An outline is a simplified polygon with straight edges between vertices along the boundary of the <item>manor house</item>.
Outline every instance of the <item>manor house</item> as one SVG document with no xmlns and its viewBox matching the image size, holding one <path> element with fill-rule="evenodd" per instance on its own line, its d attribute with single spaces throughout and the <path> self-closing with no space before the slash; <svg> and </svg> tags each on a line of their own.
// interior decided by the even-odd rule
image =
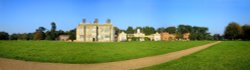
<svg viewBox="0 0 250 70">
<path fill-rule="evenodd" d="M 114 29 L 112 24 L 111 23 L 110 19 L 107 20 L 106 23 L 102 24 L 99 24 L 98 19 L 95 19 L 94 23 L 86 23 L 86 20 L 84 19 L 83 18 L 82 23 L 79 24 L 76 29 L 76 41 L 85 42 L 113 42 L 114 40 Z"/>
</svg>

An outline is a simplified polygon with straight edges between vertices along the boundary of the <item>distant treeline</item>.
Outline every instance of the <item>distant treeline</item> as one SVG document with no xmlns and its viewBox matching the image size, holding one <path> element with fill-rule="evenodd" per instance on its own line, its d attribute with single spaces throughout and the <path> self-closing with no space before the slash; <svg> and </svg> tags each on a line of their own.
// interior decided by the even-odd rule
<svg viewBox="0 0 250 70">
<path fill-rule="evenodd" d="M 0 32 L 0 40 L 58 40 L 59 35 L 67 35 L 71 36 L 68 38 L 71 40 L 75 40 L 76 38 L 75 39 L 76 35 L 75 37 L 76 31 L 76 29 L 74 29 L 67 31 L 60 30 L 56 30 L 56 24 L 57 23 L 53 22 L 51 24 L 51 29 L 49 30 L 43 27 L 37 27 L 39 28 L 34 31 L 36 32 L 30 33 L 14 33 L 10 35 L 6 32 Z"/>
<path fill-rule="evenodd" d="M 185 33 L 190 33 L 190 40 L 250 40 L 250 25 L 245 25 L 241 26 L 235 22 L 230 22 L 225 29 L 224 33 L 223 35 L 217 34 L 212 35 L 208 32 L 208 28 L 207 27 L 203 27 L 187 25 L 178 25 L 177 27 L 173 26 L 167 27 L 161 27 L 157 29 L 156 29 L 153 27 L 148 26 L 142 27 L 138 27 L 134 28 L 130 26 L 125 30 L 119 29 L 118 27 L 114 27 L 116 37 L 121 31 L 128 33 L 126 34 L 131 34 L 135 33 L 137 29 L 138 29 L 142 30 L 140 31 L 146 34 L 144 35 L 149 35 L 153 34 L 157 32 L 159 33 L 163 32 L 167 32 L 171 34 L 175 34 L 177 37 L 177 39 L 182 39 L 182 35 Z M 76 29 L 74 29 L 67 31 L 60 30 L 56 30 L 56 26 L 55 22 L 52 22 L 51 25 L 51 29 L 49 30 L 43 27 L 37 27 L 39 28 L 34 31 L 36 32 L 30 33 L 15 33 L 10 35 L 6 32 L 0 32 L 0 40 L 58 40 L 59 35 L 68 35 L 70 36 L 70 40 L 75 40 L 76 38 Z"/>
</svg>

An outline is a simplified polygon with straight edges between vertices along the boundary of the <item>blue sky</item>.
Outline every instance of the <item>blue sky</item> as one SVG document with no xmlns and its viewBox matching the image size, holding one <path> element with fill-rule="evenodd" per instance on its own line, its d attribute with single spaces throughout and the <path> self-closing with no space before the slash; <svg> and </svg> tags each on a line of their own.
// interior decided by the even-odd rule
<svg viewBox="0 0 250 70">
<path fill-rule="evenodd" d="M 68 30 L 75 28 L 79 24 L 83 18 L 86 18 L 87 22 L 93 22 L 94 18 L 98 18 L 100 23 L 104 23 L 109 17 L 114 25 L 122 29 L 126 29 L 129 25 L 134 27 L 139 26 L 152 26 L 156 28 L 163 27 L 173 26 L 177 26 L 180 24 L 186 24 L 194 26 L 203 26 L 209 28 L 209 32 L 213 34 L 218 33 L 223 34 L 224 28 L 228 23 L 233 21 L 237 22 L 241 25 L 250 24 L 250 0 L 0 0 L 0 31 L 5 31 L 11 33 L 15 33 L 34 32 L 40 25 L 50 30 L 50 24 L 53 20 L 57 25 L 57 29 Z"/>
</svg>

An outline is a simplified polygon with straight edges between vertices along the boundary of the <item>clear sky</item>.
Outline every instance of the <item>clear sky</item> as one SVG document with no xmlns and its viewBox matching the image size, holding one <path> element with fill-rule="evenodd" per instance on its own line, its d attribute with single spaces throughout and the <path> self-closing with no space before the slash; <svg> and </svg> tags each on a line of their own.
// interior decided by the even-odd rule
<svg viewBox="0 0 250 70">
<path fill-rule="evenodd" d="M 152 26 L 156 28 L 162 27 L 175 26 L 182 24 L 186 24 L 194 26 L 203 26 L 209 28 L 209 32 L 213 34 L 218 33 L 223 34 L 224 28 L 228 23 L 233 21 L 237 22 L 241 25 L 250 24 L 250 0 L 0 0 L 0 31 L 5 31 L 11 33 L 15 33 L 34 32 L 40 25 L 50 30 L 50 23 L 53 21 L 57 24 L 57 29 L 68 30 L 75 28 L 82 20 L 84 18 L 86 18 L 87 22 L 93 22 L 94 18 L 98 18 L 100 23 L 104 23 L 109 17 L 114 25 L 122 29 L 126 29 L 129 25 L 134 27 L 139 26 Z"/>
</svg>

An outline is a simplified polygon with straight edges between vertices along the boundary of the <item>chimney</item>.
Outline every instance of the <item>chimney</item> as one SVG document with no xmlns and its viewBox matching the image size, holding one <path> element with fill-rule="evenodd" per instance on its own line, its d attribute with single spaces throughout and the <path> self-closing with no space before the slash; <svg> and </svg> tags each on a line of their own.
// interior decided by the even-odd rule
<svg viewBox="0 0 250 70">
<path fill-rule="evenodd" d="M 86 23 L 86 19 L 82 19 L 82 23 Z"/>
<path fill-rule="evenodd" d="M 98 24 L 98 20 L 97 17 L 94 21 L 94 24 Z"/>
<path fill-rule="evenodd" d="M 111 19 L 107 19 L 106 22 L 106 23 L 110 24 L 111 23 Z"/>
</svg>

